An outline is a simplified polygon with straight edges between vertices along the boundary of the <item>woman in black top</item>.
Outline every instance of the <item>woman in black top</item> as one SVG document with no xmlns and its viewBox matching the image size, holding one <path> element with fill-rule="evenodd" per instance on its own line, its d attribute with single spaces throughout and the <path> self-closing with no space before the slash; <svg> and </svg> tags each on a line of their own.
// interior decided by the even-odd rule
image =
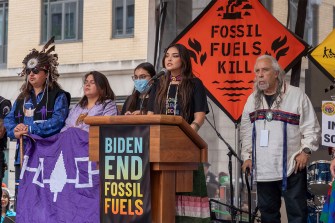
<svg viewBox="0 0 335 223">
<path fill-rule="evenodd" d="M 154 85 L 150 93 L 150 98 L 148 107 L 149 111 L 148 114 L 156 114 L 179 115 L 183 117 L 191 126 L 197 132 L 204 122 L 205 116 L 208 111 L 207 100 L 204 86 L 200 79 L 196 78 L 192 72 L 192 68 L 190 56 L 186 47 L 180 44 L 172 44 L 166 49 L 162 64 L 164 68 L 165 68 L 169 71 L 167 75 L 162 77 L 158 83 Z"/>
<path fill-rule="evenodd" d="M 205 116 L 208 111 L 207 100 L 205 90 L 202 81 L 193 75 L 191 61 L 187 48 L 180 44 L 172 44 L 166 49 L 163 61 L 163 67 L 168 70 L 167 75 L 162 77 L 158 83 L 154 83 L 153 87 L 150 93 L 148 109 L 148 114 L 155 114 L 178 115 L 183 117 L 191 126 L 197 132 L 204 122 Z M 177 193 L 176 200 L 176 223 L 185 222 L 210 223 L 209 215 L 208 200 L 205 176 L 202 163 L 197 170 L 193 172 L 193 191 L 188 193 Z M 199 207 L 196 211 L 193 207 Z M 192 203 L 191 207 L 188 205 Z"/>
<path fill-rule="evenodd" d="M 147 62 L 146 62 L 139 64 L 134 70 L 134 74 L 132 78 L 134 82 L 134 89 L 131 95 L 127 97 L 127 98 L 122 108 L 121 114 L 124 115 L 133 115 L 146 114 L 147 112 L 147 106 L 149 95 L 150 83 L 149 83 L 151 78 L 156 74 L 155 70 L 152 64 Z"/>
</svg>

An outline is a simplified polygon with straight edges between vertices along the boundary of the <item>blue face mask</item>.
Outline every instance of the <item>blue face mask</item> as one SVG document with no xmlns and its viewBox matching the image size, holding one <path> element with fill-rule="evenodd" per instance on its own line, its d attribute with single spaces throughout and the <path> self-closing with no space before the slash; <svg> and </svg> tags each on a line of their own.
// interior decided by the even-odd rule
<svg viewBox="0 0 335 223">
<path fill-rule="evenodd" d="M 139 80 L 134 80 L 134 83 L 135 89 L 141 93 L 142 93 L 146 92 L 149 88 L 148 80 L 144 79 L 137 79 Z"/>
</svg>

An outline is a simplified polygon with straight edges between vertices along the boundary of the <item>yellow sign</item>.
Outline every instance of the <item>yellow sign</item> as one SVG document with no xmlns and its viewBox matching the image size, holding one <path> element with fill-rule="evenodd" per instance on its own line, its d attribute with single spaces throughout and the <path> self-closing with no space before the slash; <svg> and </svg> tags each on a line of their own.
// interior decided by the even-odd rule
<svg viewBox="0 0 335 223">
<path fill-rule="evenodd" d="M 309 57 L 314 64 L 332 81 L 334 81 L 335 77 L 335 28 L 321 44 L 316 47 L 310 52 Z"/>
</svg>

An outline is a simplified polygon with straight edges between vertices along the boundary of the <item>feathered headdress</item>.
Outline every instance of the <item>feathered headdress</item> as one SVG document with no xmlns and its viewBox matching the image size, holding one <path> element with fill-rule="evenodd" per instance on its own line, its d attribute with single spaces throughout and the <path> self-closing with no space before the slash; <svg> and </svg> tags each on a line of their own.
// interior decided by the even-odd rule
<svg viewBox="0 0 335 223">
<path fill-rule="evenodd" d="M 23 64 L 23 68 L 22 72 L 18 75 L 23 76 L 27 75 L 26 74 L 26 69 L 29 69 L 38 68 L 46 70 L 49 74 L 51 78 L 51 81 L 57 81 L 59 74 L 57 69 L 58 63 L 58 56 L 56 53 L 52 53 L 55 49 L 55 45 L 54 45 L 49 48 L 50 45 L 54 43 L 54 35 L 45 45 L 42 49 L 41 51 L 36 50 L 35 48 L 31 50 L 31 52 L 24 58 L 22 62 Z"/>
</svg>

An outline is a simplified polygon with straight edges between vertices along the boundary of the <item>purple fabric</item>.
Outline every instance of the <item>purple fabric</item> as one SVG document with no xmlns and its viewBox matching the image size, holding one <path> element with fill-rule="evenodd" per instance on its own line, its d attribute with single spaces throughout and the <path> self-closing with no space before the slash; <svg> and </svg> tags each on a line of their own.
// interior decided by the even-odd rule
<svg viewBox="0 0 335 223">
<path fill-rule="evenodd" d="M 65 122 L 65 126 L 61 129 L 61 133 L 71 127 L 74 127 L 79 128 L 88 132 L 89 130 L 89 125 L 88 125 L 84 123 L 79 123 L 77 126 L 76 122 L 78 118 L 81 114 L 83 114 L 87 113 L 87 116 L 114 116 L 118 115 L 118 112 L 117 107 L 115 102 L 111 100 L 107 100 L 103 103 L 99 104 L 97 104 L 90 109 L 85 108 L 81 108 L 79 104 L 75 105 L 70 111 L 69 115 Z"/>
<path fill-rule="evenodd" d="M 96 163 L 88 162 L 88 133 L 82 130 L 75 128 L 69 128 L 68 130 L 48 138 L 42 138 L 35 135 L 31 135 L 35 142 L 26 138 L 27 144 L 25 150 L 25 160 L 21 171 L 16 222 L 21 223 L 59 223 L 63 222 L 80 223 L 99 223 L 99 173 L 96 169 Z"/>
</svg>

